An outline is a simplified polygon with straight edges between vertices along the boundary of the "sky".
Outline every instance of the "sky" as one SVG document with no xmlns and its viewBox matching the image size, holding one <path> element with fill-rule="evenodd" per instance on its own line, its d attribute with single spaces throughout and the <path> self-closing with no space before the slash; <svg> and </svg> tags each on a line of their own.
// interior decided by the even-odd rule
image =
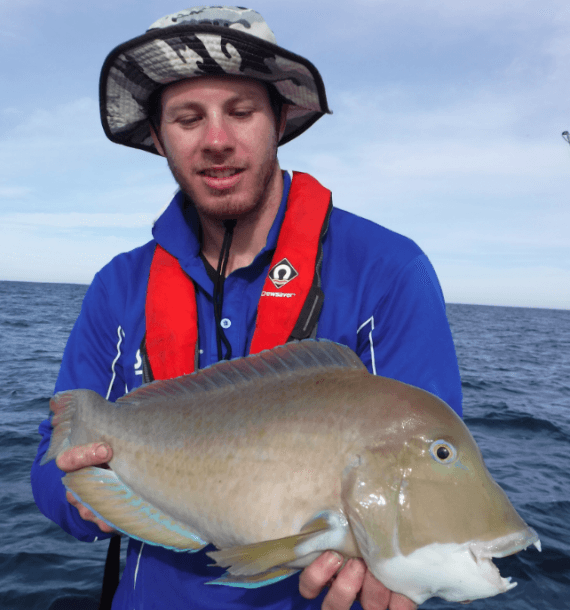
<svg viewBox="0 0 570 610">
<path fill-rule="evenodd" d="M 262 14 L 282 46 L 311 60 L 322 74 L 332 115 L 324 116 L 308 132 L 279 149 L 281 168 L 309 172 L 332 191 L 334 204 L 412 238 L 426 253 L 436 269 L 447 302 L 570 309 L 570 146 L 560 135 L 570 128 L 570 3 L 566 0 L 310 0 L 257 0 L 247 5 Z M 98 106 L 98 79 L 103 60 L 114 47 L 142 33 L 158 18 L 190 6 L 163 0 L 99 0 L 90 4 L 71 0 L 0 1 L 0 280 L 89 283 L 96 272 L 114 256 L 149 241 L 152 222 L 177 189 L 163 158 L 108 142 L 101 127 Z"/>
</svg>

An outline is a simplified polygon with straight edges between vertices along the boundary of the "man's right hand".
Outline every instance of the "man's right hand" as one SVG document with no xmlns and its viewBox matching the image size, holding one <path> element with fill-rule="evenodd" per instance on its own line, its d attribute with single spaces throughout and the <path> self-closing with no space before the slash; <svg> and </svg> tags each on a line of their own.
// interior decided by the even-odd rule
<svg viewBox="0 0 570 610">
<path fill-rule="evenodd" d="M 104 467 L 112 456 L 112 450 L 108 445 L 101 443 L 93 443 L 91 444 L 74 447 L 66 451 L 56 458 L 56 463 L 59 469 L 67 473 L 73 472 L 85 467 L 94 466 Z M 96 517 L 93 512 L 81 503 L 68 491 L 66 497 L 69 503 L 77 509 L 82 519 L 95 523 L 103 533 L 113 533 L 116 531 L 107 524 Z"/>
</svg>

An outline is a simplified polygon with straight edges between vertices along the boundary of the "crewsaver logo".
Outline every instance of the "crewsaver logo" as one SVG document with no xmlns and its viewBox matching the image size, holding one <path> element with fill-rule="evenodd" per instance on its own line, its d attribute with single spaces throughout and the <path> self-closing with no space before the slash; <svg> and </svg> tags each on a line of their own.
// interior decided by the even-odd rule
<svg viewBox="0 0 570 610">
<path fill-rule="evenodd" d="M 298 273 L 289 261 L 285 257 L 273 267 L 269 272 L 269 277 L 273 283 L 279 289 L 299 275 Z"/>
</svg>

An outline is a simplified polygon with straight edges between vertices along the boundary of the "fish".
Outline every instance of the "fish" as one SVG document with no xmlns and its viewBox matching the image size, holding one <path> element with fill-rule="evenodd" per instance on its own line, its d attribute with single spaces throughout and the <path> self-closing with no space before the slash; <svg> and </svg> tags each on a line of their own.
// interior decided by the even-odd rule
<svg viewBox="0 0 570 610">
<path fill-rule="evenodd" d="M 277 582 L 305 567 L 326 550 L 334 550 L 346 557 L 362 557 L 371 573 L 388 588 L 420 604 L 433 596 L 461 603 L 510 591 L 517 584 L 502 576 L 492 559 L 513 554 L 533 545 L 540 551 L 539 534 L 525 523 L 487 469 L 476 442 L 461 418 L 443 400 L 424 390 L 396 380 L 370 374 L 356 354 L 348 347 L 327 340 L 305 340 L 211 366 L 192 374 L 146 384 L 111 403 L 92 390 L 74 390 L 58 393 L 51 400 L 53 434 L 42 464 L 74 446 L 97 441 L 108 443 L 114 452 L 107 468 L 85 468 L 65 475 L 62 482 L 73 495 L 113 528 L 135 539 L 175 550 L 194 552 L 212 544 L 218 549 L 207 554 L 227 572 L 208 583 L 253 588 Z"/>
</svg>

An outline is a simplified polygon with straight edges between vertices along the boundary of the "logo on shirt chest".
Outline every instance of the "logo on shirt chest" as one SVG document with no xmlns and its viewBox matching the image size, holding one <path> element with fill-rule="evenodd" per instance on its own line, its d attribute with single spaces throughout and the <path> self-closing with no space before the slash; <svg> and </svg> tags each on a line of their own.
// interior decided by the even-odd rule
<svg viewBox="0 0 570 610">
<path fill-rule="evenodd" d="M 292 280 L 299 275 L 297 271 L 287 259 L 284 258 L 270 269 L 268 276 L 276 288 L 280 288 Z"/>
</svg>

